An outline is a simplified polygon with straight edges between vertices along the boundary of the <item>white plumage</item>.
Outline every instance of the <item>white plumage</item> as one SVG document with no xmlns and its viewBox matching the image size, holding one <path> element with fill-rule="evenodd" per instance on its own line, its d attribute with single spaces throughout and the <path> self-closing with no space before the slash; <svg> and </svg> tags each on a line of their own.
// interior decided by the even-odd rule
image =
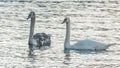
<svg viewBox="0 0 120 68">
<path fill-rule="evenodd" d="M 70 18 L 66 17 L 62 23 L 66 23 L 66 35 L 64 45 L 64 50 L 68 49 L 75 50 L 104 50 L 108 48 L 108 47 L 112 45 L 113 44 L 106 44 L 98 42 L 91 40 L 81 40 L 74 44 L 75 45 L 70 45 Z"/>
</svg>

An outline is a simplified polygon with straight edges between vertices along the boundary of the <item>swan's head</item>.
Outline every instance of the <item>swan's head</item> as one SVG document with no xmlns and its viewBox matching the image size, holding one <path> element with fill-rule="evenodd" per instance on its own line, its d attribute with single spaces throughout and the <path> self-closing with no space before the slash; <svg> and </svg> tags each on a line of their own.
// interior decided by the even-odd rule
<svg viewBox="0 0 120 68">
<path fill-rule="evenodd" d="M 27 20 L 30 18 L 35 18 L 35 12 L 31 11 L 28 16 Z"/>
<path fill-rule="evenodd" d="M 65 18 L 62 23 L 62 24 L 65 23 L 69 23 L 70 22 L 70 18 L 69 17 L 65 17 Z"/>
</svg>

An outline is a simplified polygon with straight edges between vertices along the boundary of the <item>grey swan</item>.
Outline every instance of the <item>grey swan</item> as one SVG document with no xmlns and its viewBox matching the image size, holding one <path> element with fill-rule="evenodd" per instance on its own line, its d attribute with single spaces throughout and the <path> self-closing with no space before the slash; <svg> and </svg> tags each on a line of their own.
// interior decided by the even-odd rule
<svg viewBox="0 0 120 68">
<path fill-rule="evenodd" d="M 65 17 L 64 22 L 63 20 L 62 24 L 65 23 L 66 23 L 66 35 L 64 45 L 64 50 L 68 50 L 66 49 L 73 50 L 105 50 L 110 46 L 114 44 L 106 44 L 99 42 L 87 39 L 85 40 L 81 40 L 76 43 L 72 45 L 70 45 L 70 18 L 69 17 Z"/>
<path fill-rule="evenodd" d="M 28 42 L 29 48 L 29 55 L 31 55 L 33 51 L 39 49 L 44 46 L 50 46 L 51 44 L 51 39 L 50 34 L 40 33 L 38 33 L 34 34 L 35 20 L 35 12 L 31 11 L 28 16 L 27 20 L 30 19 L 31 19 L 30 28 L 29 38 Z"/>
</svg>

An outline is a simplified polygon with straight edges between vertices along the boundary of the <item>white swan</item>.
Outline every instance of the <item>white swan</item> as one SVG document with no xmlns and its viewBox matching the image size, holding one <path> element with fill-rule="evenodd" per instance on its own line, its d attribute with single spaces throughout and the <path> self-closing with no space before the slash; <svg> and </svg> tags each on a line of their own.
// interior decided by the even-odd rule
<svg viewBox="0 0 120 68">
<path fill-rule="evenodd" d="M 83 40 L 79 41 L 75 44 L 74 45 L 70 45 L 70 18 L 66 17 L 62 23 L 62 24 L 65 23 L 66 23 L 66 35 L 64 45 L 64 50 L 70 49 L 71 50 L 104 50 L 108 48 L 108 47 L 112 45 L 113 44 L 106 44 L 94 41 L 90 40 Z"/>
<path fill-rule="evenodd" d="M 43 46 L 50 46 L 51 45 L 51 41 L 50 36 L 49 34 L 41 33 L 37 33 L 34 35 L 32 34 L 34 34 L 35 20 L 35 12 L 31 11 L 33 12 L 29 12 L 31 13 L 28 15 L 27 21 L 30 17 L 31 18 L 30 31 L 28 43 L 29 47 L 29 54 L 30 56 L 33 51 L 34 50 L 39 49 Z"/>
</svg>

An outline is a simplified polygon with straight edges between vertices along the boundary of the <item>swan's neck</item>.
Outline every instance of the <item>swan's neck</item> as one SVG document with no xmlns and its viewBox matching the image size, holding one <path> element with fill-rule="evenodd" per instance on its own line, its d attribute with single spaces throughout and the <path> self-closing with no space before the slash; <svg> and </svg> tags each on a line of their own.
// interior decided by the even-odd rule
<svg viewBox="0 0 120 68">
<path fill-rule="evenodd" d="M 35 17 L 34 17 L 32 18 L 31 19 L 30 28 L 29 39 L 28 43 L 30 44 L 32 41 L 33 36 L 34 32 L 35 21 Z"/>
<path fill-rule="evenodd" d="M 64 45 L 64 49 L 66 49 L 70 47 L 70 22 L 67 22 L 66 25 L 66 35 Z"/>
</svg>

